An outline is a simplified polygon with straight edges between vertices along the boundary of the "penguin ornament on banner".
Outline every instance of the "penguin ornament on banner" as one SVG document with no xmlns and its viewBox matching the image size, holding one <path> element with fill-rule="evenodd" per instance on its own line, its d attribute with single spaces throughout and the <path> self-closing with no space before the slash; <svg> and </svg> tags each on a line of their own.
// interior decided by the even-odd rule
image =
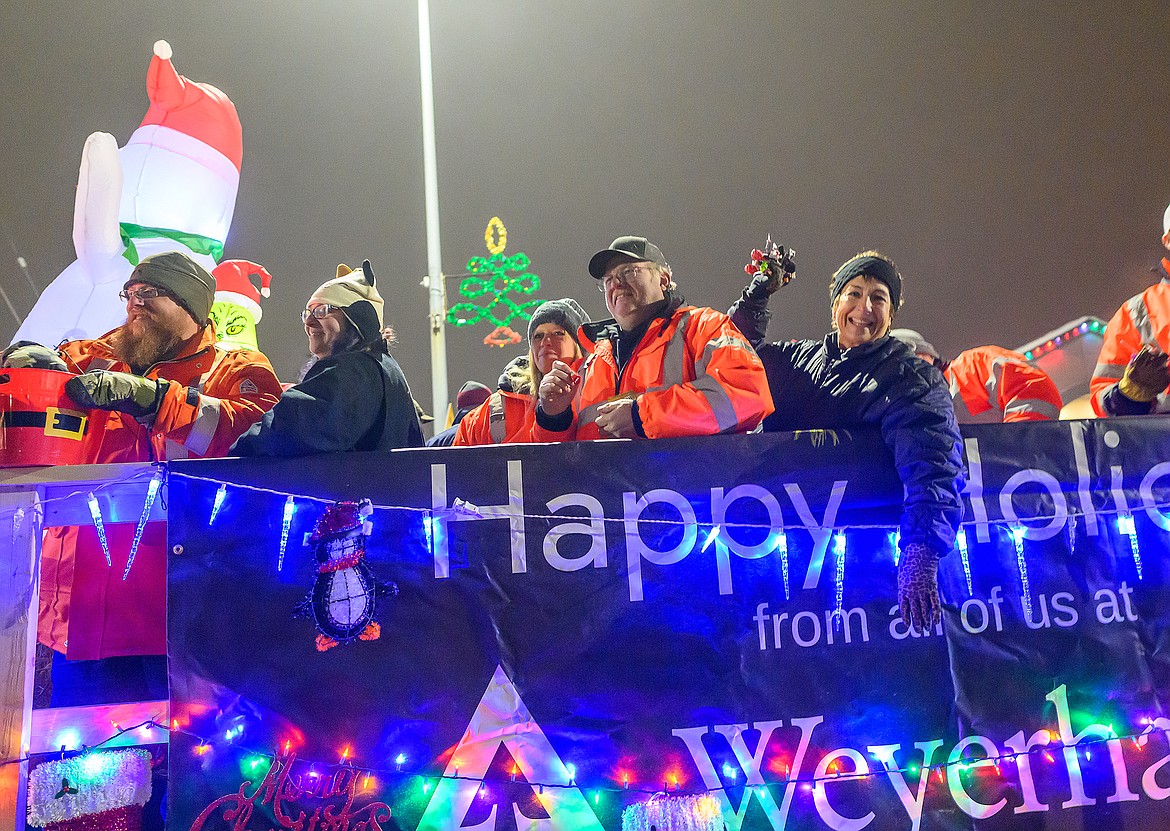
<svg viewBox="0 0 1170 831">
<path fill-rule="evenodd" d="M 325 511 L 307 540 L 313 551 L 317 566 L 317 576 L 309 595 L 298 608 L 299 612 L 313 618 L 317 629 L 316 649 L 323 652 L 338 645 L 358 640 L 373 641 L 381 636 L 380 624 L 374 619 L 378 597 L 397 595 L 397 586 L 392 582 L 378 582 L 365 560 L 365 542 L 372 529 L 369 517 L 373 514 L 370 500 L 337 502 Z"/>
<path fill-rule="evenodd" d="M 208 84 L 196 83 L 178 74 L 171 62 L 172 48 L 163 40 L 156 42 L 147 76 L 148 112 L 122 149 L 111 134 L 97 131 L 88 137 L 83 148 L 74 206 L 73 239 L 77 257 L 44 291 L 15 334 L 14 341 L 26 340 L 48 345 L 79 338 L 95 338 L 125 322 L 127 308 L 117 295 L 139 261 L 147 256 L 170 251 L 183 252 L 211 271 L 221 257 L 235 208 L 242 157 L 242 129 L 235 106 L 223 92 Z"/>
<path fill-rule="evenodd" d="M 261 299 L 269 296 L 272 276 L 263 266 L 246 260 L 225 260 L 212 271 L 216 281 L 214 301 L 210 311 L 210 317 L 215 326 L 219 346 L 227 350 L 247 350 L 258 351 L 256 325 L 262 318 Z"/>
</svg>

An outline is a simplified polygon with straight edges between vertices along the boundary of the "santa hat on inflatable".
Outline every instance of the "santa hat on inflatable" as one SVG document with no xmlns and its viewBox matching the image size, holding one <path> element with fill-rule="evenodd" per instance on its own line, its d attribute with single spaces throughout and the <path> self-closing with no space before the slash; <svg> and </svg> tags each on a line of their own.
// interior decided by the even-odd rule
<svg viewBox="0 0 1170 831">
<path fill-rule="evenodd" d="M 147 90 L 150 106 L 140 126 L 156 125 L 169 128 L 188 135 L 216 149 L 232 162 L 238 173 L 242 162 L 242 132 L 236 108 L 226 94 L 211 84 L 191 81 L 178 73 L 171 62 L 172 50 L 168 42 L 162 39 L 154 44 L 154 54 L 147 75 Z"/>
<path fill-rule="evenodd" d="M 244 307 L 252 313 L 255 322 L 259 322 L 262 316 L 261 299 L 270 296 L 270 285 L 273 277 L 263 266 L 247 260 L 225 260 L 212 271 L 216 281 L 215 302 L 225 302 Z M 259 289 L 254 281 L 255 277 L 259 278 Z"/>
</svg>

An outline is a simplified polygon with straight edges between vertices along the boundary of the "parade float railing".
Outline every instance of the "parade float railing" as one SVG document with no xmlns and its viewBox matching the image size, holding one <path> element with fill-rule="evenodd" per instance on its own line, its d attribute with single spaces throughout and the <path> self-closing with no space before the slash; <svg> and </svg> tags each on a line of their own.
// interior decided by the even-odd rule
<svg viewBox="0 0 1170 831">
<path fill-rule="evenodd" d="M 305 459 L 195 460 L 171 463 L 167 472 L 170 713 L 142 712 L 169 729 L 170 827 L 198 831 L 236 825 L 256 831 L 329 821 L 365 828 L 442 829 L 511 827 L 568 831 L 830 828 L 1086 827 L 1165 828 L 1170 822 L 1170 591 L 1170 419 L 1145 418 L 964 428 L 966 518 L 954 551 L 940 563 L 944 622 L 921 634 L 898 619 L 896 583 L 902 488 L 880 437 L 839 431 L 676 440 L 401 451 Z M 105 506 L 112 521 L 137 522 L 156 470 L 134 466 L 7 473 L 0 516 L 43 511 L 43 524 L 91 523 L 85 497 L 95 481 L 127 492 Z M 54 711 L 29 712 L 26 698 L 34 628 L 35 522 L 0 533 L 21 618 L 5 617 L 5 649 L 26 663 L 7 677 L 6 742 L 20 755 L 55 743 L 33 738 Z M 327 519 L 336 499 L 371 501 L 352 527 Z M 5 786 L 10 813 L 21 798 Z"/>
</svg>

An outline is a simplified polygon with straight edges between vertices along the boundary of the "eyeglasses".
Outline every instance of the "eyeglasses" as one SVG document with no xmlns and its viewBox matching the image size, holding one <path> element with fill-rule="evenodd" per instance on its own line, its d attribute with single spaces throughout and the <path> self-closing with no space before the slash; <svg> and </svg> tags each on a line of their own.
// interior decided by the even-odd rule
<svg viewBox="0 0 1170 831">
<path fill-rule="evenodd" d="M 322 304 L 315 307 L 304 309 L 301 313 L 301 319 L 304 324 L 311 316 L 319 320 L 326 318 L 332 311 L 339 310 L 341 307 L 328 304 Z"/>
<path fill-rule="evenodd" d="M 168 297 L 172 296 L 169 292 L 152 286 L 147 286 L 133 290 L 124 290 L 118 293 L 118 297 L 128 303 L 132 299 L 138 300 L 143 302 L 161 297 Z"/>
<path fill-rule="evenodd" d="M 639 271 L 649 271 L 648 266 L 638 265 L 626 265 L 607 273 L 601 280 L 598 285 L 598 290 L 603 293 L 612 285 L 618 282 L 627 285 L 638 276 Z"/>
</svg>

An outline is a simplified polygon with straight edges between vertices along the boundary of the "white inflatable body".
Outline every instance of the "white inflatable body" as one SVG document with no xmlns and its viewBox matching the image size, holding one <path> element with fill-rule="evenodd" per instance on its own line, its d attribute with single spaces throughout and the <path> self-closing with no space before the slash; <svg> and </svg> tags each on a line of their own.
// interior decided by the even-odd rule
<svg viewBox="0 0 1170 831">
<path fill-rule="evenodd" d="M 158 41 L 148 74 L 148 94 L 151 104 L 143 123 L 120 151 L 113 136 L 100 132 L 90 135 L 83 148 L 74 212 L 73 239 L 77 257 L 43 292 L 13 338 L 53 346 L 65 340 L 97 337 L 125 322 L 125 305 L 117 296 L 139 260 L 152 254 L 177 250 L 190 255 L 210 271 L 214 269 L 230 227 L 237 195 L 242 138 L 237 112 L 225 94 L 210 85 L 194 83 L 178 75 L 170 61 L 171 51 L 165 41 Z M 123 242 L 123 231 L 130 237 L 133 251 Z"/>
</svg>

